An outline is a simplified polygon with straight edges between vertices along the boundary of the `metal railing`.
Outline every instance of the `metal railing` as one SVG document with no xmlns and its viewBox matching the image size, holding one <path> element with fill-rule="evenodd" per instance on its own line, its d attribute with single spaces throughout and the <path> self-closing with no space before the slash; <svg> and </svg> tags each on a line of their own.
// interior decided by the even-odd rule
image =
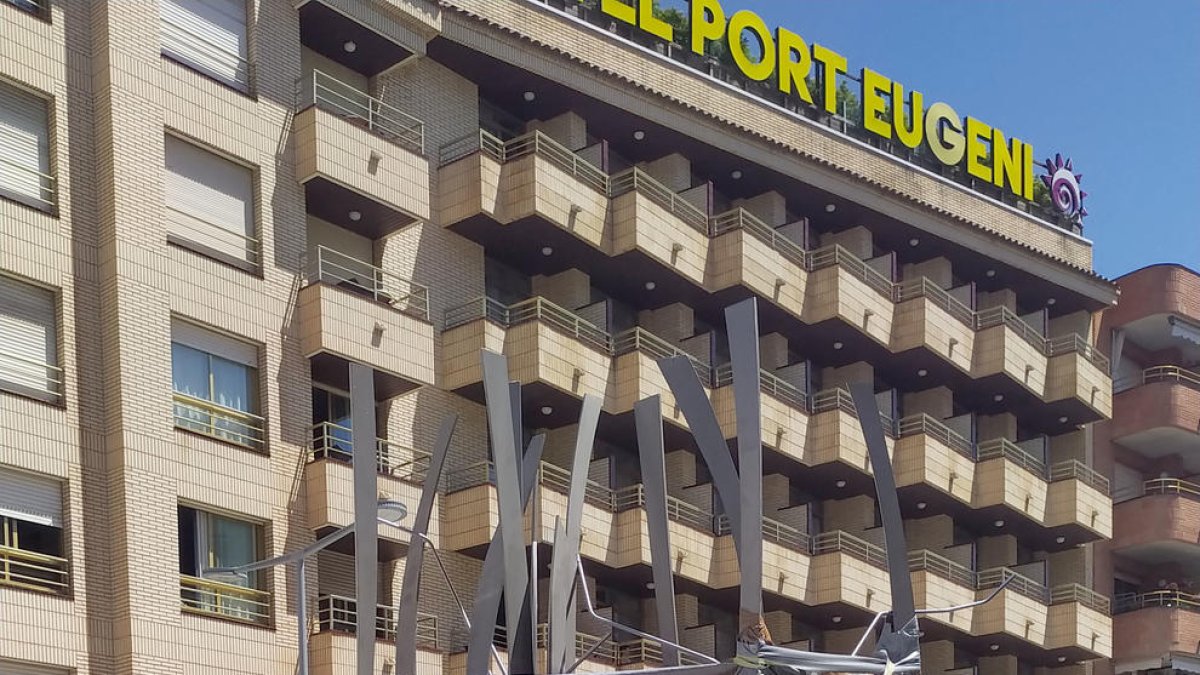
<svg viewBox="0 0 1200 675">
<path fill-rule="evenodd" d="M 926 435 L 940 442 L 968 459 L 975 459 L 975 450 L 972 442 L 940 421 L 923 413 L 902 418 L 897 422 L 897 437 L 902 438 L 915 435 Z"/>
<path fill-rule="evenodd" d="M 495 484 L 496 480 L 495 468 L 491 461 L 480 461 L 449 472 L 445 476 L 445 490 L 447 494 L 469 489 L 483 485 Z"/>
<path fill-rule="evenodd" d="M 196 398 L 179 392 L 173 393 L 175 427 L 255 449 L 262 449 L 265 442 L 265 419 L 252 413 L 227 407 L 214 402 Z"/>
<path fill-rule="evenodd" d="M 609 188 L 609 178 L 606 173 L 542 132 L 537 130 L 503 142 L 501 162 L 505 162 L 529 155 L 535 155 L 545 159 L 581 182 L 601 193 L 607 195 Z"/>
<path fill-rule="evenodd" d="M 365 128 L 373 134 L 420 154 L 424 154 L 424 123 L 419 119 L 319 70 L 313 70 L 311 76 L 303 77 L 298 83 L 299 94 L 297 104 L 298 110 L 311 106 L 324 110 Z"/>
<path fill-rule="evenodd" d="M 271 595 L 268 591 L 228 584 L 186 575 L 180 575 L 180 587 L 182 606 L 185 611 L 216 616 L 239 621 L 261 625 L 269 625 L 271 621 Z"/>
<path fill-rule="evenodd" d="M 817 414 L 835 410 L 839 410 L 853 415 L 857 414 L 852 396 L 848 390 L 841 387 L 837 387 L 818 391 L 810 397 L 809 410 L 810 414 Z M 897 425 L 895 420 L 885 412 L 881 410 L 880 417 L 885 435 L 891 438 L 896 438 Z"/>
<path fill-rule="evenodd" d="M 318 246 L 309 260 L 308 271 L 310 283 L 323 283 L 350 291 L 388 305 L 401 312 L 425 321 L 429 321 L 429 292 L 428 288 L 363 261 L 324 246 Z"/>
<path fill-rule="evenodd" d="M 357 633 L 357 603 L 355 599 L 339 595 L 323 594 L 318 597 L 316 618 L 318 632 L 335 632 L 353 634 Z M 436 616 L 419 612 L 417 619 L 417 645 L 432 650 L 439 648 L 438 621 Z M 380 604 L 376 606 L 375 637 L 381 640 L 394 641 L 396 637 L 396 611 L 394 607 Z"/>
<path fill-rule="evenodd" d="M 63 369 L 56 365 L 37 361 L 18 355 L 0 347 L 0 389 L 14 389 L 20 393 L 29 392 L 40 398 L 44 397 L 56 402 L 61 398 L 63 391 Z M 38 376 L 32 372 L 38 370 L 44 370 L 45 376 Z"/>
<path fill-rule="evenodd" d="M 175 236 L 215 252 L 258 266 L 261 259 L 261 242 L 258 238 L 231 229 L 166 204 L 164 208 L 175 218 L 182 220 L 176 224 L 187 233 L 176 233 Z"/>
<path fill-rule="evenodd" d="M 764 541 L 770 541 L 789 549 L 807 554 L 812 550 L 812 539 L 809 534 L 799 529 L 770 518 L 764 517 L 762 521 L 762 533 Z M 727 513 L 716 517 L 714 524 L 714 534 L 720 536 L 733 533 Z"/>
<path fill-rule="evenodd" d="M 802 270 L 807 269 L 808 263 L 808 254 L 804 248 L 758 218 L 744 208 L 739 207 L 711 217 L 709 227 L 710 235 L 714 237 L 736 230 L 744 230 L 774 250 Z"/>
<path fill-rule="evenodd" d="M 981 330 L 1002 325 L 1014 331 L 1021 338 L 1044 354 L 1047 353 L 1046 341 L 1044 336 L 1004 305 L 977 311 L 975 317 L 975 330 Z"/>
<path fill-rule="evenodd" d="M 613 175 L 609 179 L 609 197 L 616 197 L 632 191 L 637 191 L 668 211 L 705 236 L 709 236 L 709 218 L 706 213 L 654 178 L 644 170 L 635 167 Z"/>
<path fill-rule="evenodd" d="M 1142 496 L 1167 495 L 1176 495 L 1200 501 L 1200 484 L 1174 478 L 1159 478 L 1145 481 Z"/>
<path fill-rule="evenodd" d="M 482 297 L 460 306 L 447 309 L 445 313 L 445 331 L 484 318 L 507 328 L 531 321 L 539 321 L 608 354 L 612 354 L 612 339 L 608 333 L 594 324 L 539 296 L 507 306 L 492 298 Z"/>
<path fill-rule="evenodd" d="M 1046 466 L 1043 461 L 1031 455 L 1015 443 L 1005 438 L 997 438 L 979 443 L 977 449 L 977 460 L 981 462 L 997 458 L 1003 458 L 1013 462 L 1022 468 L 1042 478 L 1047 478 Z"/>
<path fill-rule="evenodd" d="M 681 355 L 688 357 L 702 382 L 710 386 L 713 379 L 712 367 L 693 355 L 640 327 L 636 327 L 617 334 L 613 337 L 613 356 L 619 356 L 637 351 L 643 352 L 656 361 Z"/>
<path fill-rule="evenodd" d="M 242 91 L 249 91 L 255 78 L 254 64 L 234 50 L 211 41 L 199 34 L 163 15 L 160 32 L 161 48 L 165 54 L 220 80 Z M 226 72 L 230 63 L 235 64 L 233 76 Z"/>
<path fill-rule="evenodd" d="M 69 591 L 69 562 L 64 558 L 0 545 L 0 585 L 4 585 L 49 592 L 62 595 Z"/>
<path fill-rule="evenodd" d="M 28 199 L 35 202 L 32 206 L 45 210 L 53 209 L 56 203 L 57 193 L 57 184 L 54 176 L 14 161 L 9 157 L 0 154 L 0 193 L 10 194 L 20 200 Z"/>
<path fill-rule="evenodd" d="M 1075 333 L 1046 339 L 1046 354 L 1050 357 L 1062 354 L 1078 353 L 1106 374 L 1110 371 L 1110 359 L 1104 355 L 1093 345 L 1089 343 L 1080 335 Z"/>
<path fill-rule="evenodd" d="M 945 290 L 926 277 L 899 282 L 895 287 L 895 298 L 897 303 L 919 298 L 925 298 L 957 320 L 973 330 L 975 326 L 975 312 Z"/>
<path fill-rule="evenodd" d="M 887 557 L 885 549 L 843 531 L 833 531 L 816 534 L 812 539 L 812 555 L 819 555 L 827 553 L 842 552 L 869 564 L 879 567 L 887 567 Z"/>
<path fill-rule="evenodd" d="M 615 645 L 615 664 L 620 667 L 637 665 L 645 663 L 661 663 L 663 658 L 663 652 L 661 643 L 645 639 L 638 639 L 633 641 L 623 642 Z M 703 662 L 691 655 L 684 653 L 679 653 L 681 665 L 699 665 Z"/>
<path fill-rule="evenodd" d="M 383 439 L 376 438 L 376 463 L 378 473 L 410 482 L 418 482 L 423 481 L 428 470 L 431 457 L 430 453 L 411 448 Z M 352 462 L 353 457 L 350 428 L 330 422 L 320 422 L 311 427 L 310 455 L 312 460 L 323 459 L 331 459 L 344 462 Z"/>
<path fill-rule="evenodd" d="M 759 374 L 760 391 L 801 410 L 808 411 L 809 403 L 807 394 L 792 384 L 767 371 L 760 369 Z M 733 381 L 732 363 L 727 363 L 717 367 L 713 372 L 712 387 L 717 388 L 731 385 Z"/>
<path fill-rule="evenodd" d="M 1170 382 L 1200 390 L 1200 374 L 1177 366 L 1165 365 L 1148 368 L 1142 371 L 1140 384 L 1149 384 L 1157 382 Z"/>
<path fill-rule="evenodd" d="M 1011 590 L 1024 596 L 1035 600 L 1044 604 L 1048 604 L 1050 600 L 1050 593 L 1046 586 L 1007 567 L 996 567 L 977 571 L 977 590 L 985 590 L 998 587 L 1007 578 L 1011 575 L 1012 579 L 1006 586 L 1006 590 Z"/>
<path fill-rule="evenodd" d="M 1200 595 L 1183 592 L 1176 590 L 1160 590 L 1144 593 L 1117 594 L 1113 599 L 1113 614 L 1119 614 L 1149 608 L 1157 608 L 1180 609 L 1195 612 L 1200 612 Z"/>
<path fill-rule="evenodd" d="M 914 572 L 919 571 L 926 571 L 973 590 L 978 586 L 978 580 L 975 571 L 968 567 L 944 557 L 926 549 L 909 551 L 908 556 L 909 570 Z"/>
<path fill-rule="evenodd" d="M 1048 472 L 1048 479 L 1052 482 L 1076 479 L 1106 495 L 1110 495 L 1110 482 L 1107 478 L 1079 460 L 1072 459 L 1050 465 Z"/>
<path fill-rule="evenodd" d="M 834 244 L 813 251 L 808 254 L 808 267 L 810 271 L 815 271 L 832 266 L 839 266 L 844 269 L 855 278 L 862 281 L 878 293 L 890 300 L 894 299 L 894 285 L 893 281 L 838 244 Z"/>
<path fill-rule="evenodd" d="M 1050 589 L 1050 605 L 1075 602 L 1101 613 L 1106 614 L 1110 613 L 1110 599 L 1080 584 L 1073 583 L 1056 586 Z"/>
<path fill-rule="evenodd" d="M 544 461 L 539 464 L 538 479 L 539 484 L 563 495 L 569 494 L 571 481 L 571 474 L 569 469 Z M 585 484 L 585 502 L 610 512 L 615 510 L 613 490 L 609 487 L 588 479 Z"/>
</svg>

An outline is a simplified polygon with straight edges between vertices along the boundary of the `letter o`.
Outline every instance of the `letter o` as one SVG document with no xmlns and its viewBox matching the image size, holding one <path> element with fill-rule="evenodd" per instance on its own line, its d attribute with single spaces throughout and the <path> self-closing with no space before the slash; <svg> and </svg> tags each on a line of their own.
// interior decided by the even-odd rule
<svg viewBox="0 0 1200 675">
<path fill-rule="evenodd" d="M 763 20 L 756 14 L 747 10 L 740 10 L 729 19 L 727 35 L 730 50 L 736 64 L 745 76 L 756 81 L 764 81 L 771 77 L 775 70 L 776 47 L 770 31 Z M 758 39 L 761 49 L 761 58 L 755 62 L 746 52 L 743 46 L 741 36 L 747 28 Z"/>
</svg>

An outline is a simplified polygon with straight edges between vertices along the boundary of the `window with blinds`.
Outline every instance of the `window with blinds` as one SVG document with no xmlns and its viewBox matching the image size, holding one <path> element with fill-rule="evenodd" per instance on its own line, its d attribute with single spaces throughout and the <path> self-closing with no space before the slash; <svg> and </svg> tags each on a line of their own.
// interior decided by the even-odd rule
<svg viewBox="0 0 1200 675">
<path fill-rule="evenodd" d="M 56 191 L 54 178 L 50 174 L 49 108 L 47 99 L 0 80 L 0 195 L 42 210 L 50 210 L 54 207 Z"/>
<path fill-rule="evenodd" d="M 0 274 L 0 389 L 50 402 L 59 402 L 62 391 L 62 372 L 58 362 L 58 351 L 56 309 L 56 296 L 53 291 Z"/>
<path fill-rule="evenodd" d="M 246 0 L 160 0 L 162 54 L 240 91 L 249 91 L 251 82 L 251 68 L 248 60 L 247 5 Z"/>
<path fill-rule="evenodd" d="M 63 593 L 68 589 L 67 565 L 63 532 L 63 491 L 60 481 L 0 466 L 0 571 L 0 584 L 35 590 Z"/>
<path fill-rule="evenodd" d="M 259 243 L 255 235 L 253 172 L 248 168 L 168 134 L 165 141 L 165 179 L 164 194 L 169 238 L 174 243 L 240 266 L 257 266 L 259 259 Z"/>
</svg>

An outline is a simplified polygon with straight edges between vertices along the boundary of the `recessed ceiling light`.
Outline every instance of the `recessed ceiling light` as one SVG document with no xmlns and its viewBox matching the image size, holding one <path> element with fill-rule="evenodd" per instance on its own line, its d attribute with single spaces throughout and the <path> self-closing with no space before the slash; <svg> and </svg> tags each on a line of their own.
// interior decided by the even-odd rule
<svg viewBox="0 0 1200 675">
<path fill-rule="evenodd" d="M 844 488 L 846 485 L 846 481 L 844 480 L 837 480 L 834 485 L 838 488 Z"/>
<path fill-rule="evenodd" d="M 841 623 L 842 619 L 843 618 L 839 615 L 834 615 L 836 616 L 831 617 L 831 621 L 835 624 L 837 624 Z"/>
<path fill-rule="evenodd" d="M 1063 663 L 1067 660 L 1065 656 L 1058 656 L 1056 660 L 1057 660 L 1058 663 Z"/>
<path fill-rule="evenodd" d="M 357 210 L 350 210 L 348 214 L 349 219 L 356 222 L 361 220 L 362 216 L 361 212 Z"/>
<path fill-rule="evenodd" d="M 997 272 L 993 269 L 990 269 L 986 270 L 985 275 L 986 276 L 990 278 L 995 277 L 996 273 Z"/>
<path fill-rule="evenodd" d="M 920 242 L 919 238 L 913 238 L 909 239 L 908 244 L 909 242 L 910 247 L 916 247 Z"/>
<path fill-rule="evenodd" d="M 544 256 L 549 256 L 553 254 L 554 250 L 551 246 L 543 246 L 540 253 Z"/>
<path fill-rule="evenodd" d="M 1048 306 L 1052 306 L 1056 303 L 1056 299 L 1052 297 L 1047 299 L 1046 303 Z"/>
<path fill-rule="evenodd" d="M 536 93 L 532 91 L 526 91 L 523 93 L 523 97 L 526 102 L 533 102 L 536 98 Z"/>
<path fill-rule="evenodd" d="M 356 43 L 353 41 L 346 41 L 343 45 L 344 51 L 348 53 L 353 53 L 356 51 L 357 47 Z"/>
<path fill-rule="evenodd" d="M 1065 537 L 1063 536 L 1059 536 L 1055 538 L 1056 543 L 1061 544 L 1065 543 Z"/>
<path fill-rule="evenodd" d="M 919 369 L 916 374 L 920 377 L 924 377 L 928 375 L 928 373 L 927 369 Z"/>
<path fill-rule="evenodd" d="M 844 344 L 840 341 L 835 341 L 832 346 L 834 350 L 841 350 L 844 346 Z"/>
<path fill-rule="evenodd" d="M 539 411 L 544 415 L 549 415 L 553 413 L 553 407 L 549 406 L 542 406 Z"/>
<path fill-rule="evenodd" d="M 825 211 L 829 213 L 836 211 L 837 205 L 832 203 L 830 203 L 825 206 Z"/>
<path fill-rule="evenodd" d="M 645 289 L 650 291 L 655 290 L 656 286 L 656 282 L 652 281 L 649 281 L 644 284 Z"/>
<path fill-rule="evenodd" d="M 927 507 L 927 503 L 923 501 L 919 502 L 917 502 L 916 507 L 919 510 L 925 510 Z"/>
<path fill-rule="evenodd" d="M 994 522 L 994 526 L 998 528 L 1002 527 L 1005 525 L 1005 521 L 1003 519 L 999 519 L 995 521 Z"/>
<path fill-rule="evenodd" d="M 656 588 L 656 584 L 653 582 L 646 582 L 645 587 L 649 590 L 653 590 Z"/>
<path fill-rule="evenodd" d="M 998 651 L 999 649 L 999 645 L 997 644 L 991 644 L 988 648 L 992 651 Z"/>
<path fill-rule="evenodd" d="M 1003 394 L 996 394 L 992 397 L 995 402 L 999 402 L 1003 401 L 1005 397 L 1004 396 Z"/>
<path fill-rule="evenodd" d="M 640 141 L 644 139 L 646 134 L 643 130 L 637 130 L 633 132 L 633 139 Z"/>
<path fill-rule="evenodd" d="M 1069 417 L 1065 416 L 1061 416 L 1058 418 L 1058 422 L 1063 424 L 1067 423 Z"/>
<path fill-rule="evenodd" d="M 731 173 L 731 179 L 738 180 L 742 178 L 743 174 L 742 170 L 733 170 Z"/>
</svg>

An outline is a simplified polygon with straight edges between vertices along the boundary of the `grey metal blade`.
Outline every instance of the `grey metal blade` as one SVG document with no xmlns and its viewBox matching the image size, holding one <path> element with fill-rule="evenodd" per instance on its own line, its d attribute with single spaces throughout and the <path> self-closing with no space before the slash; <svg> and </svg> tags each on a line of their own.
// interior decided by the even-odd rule
<svg viewBox="0 0 1200 675">
<path fill-rule="evenodd" d="M 760 368 L 757 308 L 755 299 L 751 298 L 726 308 L 725 312 L 733 378 L 739 460 L 740 509 L 741 533 L 739 549 L 741 629 L 745 629 L 750 621 L 757 626 L 762 612 L 762 572 L 763 566 L 762 533 L 763 512 L 762 499 L 762 446 Z"/>
<path fill-rule="evenodd" d="M 396 670 L 403 673 L 416 673 L 417 612 L 419 592 L 425 547 L 425 543 L 421 536 L 427 533 L 440 482 L 441 475 L 454 431 L 458 421 L 458 414 L 451 413 L 443 420 L 431 454 L 418 507 L 411 528 L 413 532 L 410 538 L 402 582 L 401 595 L 397 609 L 396 638 Z"/>
<path fill-rule="evenodd" d="M 665 641 L 662 646 L 662 662 L 664 666 L 679 666 L 679 652 L 671 643 L 678 643 L 678 633 L 670 549 L 665 470 L 665 449 L 660 397 L 655 395 L 634 403 L 636 430 L 648 526 L 658 632 Z"/>
<path fill-rule="evenodd" d="M 357 665 L 356 672 L 360 675 L 370 675 L 374 665 L 376 608 L 378 601 L 378 524 L 377 453 L 375 402 L 373 369 L 362 364 L 351 362 L 349 368 L 351 415 L 352 470 L 354 495 L 355 551 L 356 645 Z"/>
</svg>

